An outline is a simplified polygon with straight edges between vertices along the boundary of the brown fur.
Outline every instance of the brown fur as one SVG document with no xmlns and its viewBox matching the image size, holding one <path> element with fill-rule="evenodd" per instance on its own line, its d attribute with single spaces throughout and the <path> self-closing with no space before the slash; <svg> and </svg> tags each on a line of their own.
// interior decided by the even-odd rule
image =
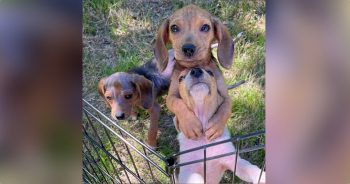
<svg viewBox="0 0 350 184">
<path fill-rule="evenodd" d="M 218 107 L 222 104 L 223 100 L 223 98 L 218 94 L 215 76 L 210 76 L 208 72 L 206 72 L 211 70 L 208 68 L 203 68 L 202 70 L 204 74 L 203 75 L 200 79 L 194 78 L 189 75 L 190 69 L 185 69 L 181 72 L 179 76 L 184 78 L 182 82 L 179 82 L 179 93 L 184 102 L 187 106 L 192 112 L 195 108 L 196 109 L 194 101 L 193 103 L 193 98 L 190 94 L 190 91 L 192 86 L 198 83 L 202 83 L 206 84 L 209 88 L 210 92 L 209 90 L 210 95 L 206 96 L 204 100 L 204 103 L 206 103 L 205 110 L 204 108 L 203 113 L 207 114 L 209 118 L 210 117 L 216 112 L 217 108 Z M 179 128 L 179 123 L 175 117 L 176 122 L 174 122 L 177 130 L 180 131 Z"/>
<path fill-rule="evenodd" d="M 155 93 L 152 82 L 141 75 L 121 72 L 119 72 L 107 77 L 101 79 L 98 84 L 98 89 L 99 93 L 103 98 L 106 103 L 111 109 L 111 115 L 114 120 L 119 114 L 124 113 L 126 118 L 136 116 L 135 108 L 142 108 L 147 110 L 151 115 L 151 121 L 150 128 L 148 132 L 148 144 L 153 147 L 157 146 L 156 145 L 156 140 L 158 128 L 158 122 L 160 110 L 159 106 L 155 99 Z M 126 95 L 132 95 L 131 99 L 125 99 Z"/>
<path fill-rule="evenodd" d="M 208 106 L 206 106 L 204 111 L 207 112 L 215 112 L 217 107 L 222 104 L 222 97 L 219 95 L 217 95 L 217 88 L 215 76 L 210 76 L 206 70 L 207 69 L 208 71 L 208 68 L 204 68 L 200 70 L 204 71 L 203 72 L 203 76 L 202 77 L 198 79 L 190 76 L 189 71 L 190 73 L 190 69 L 185 69 L 180 73 L 180 77 L 185 77 L 182 82 L 179 83 L 179 93 L 183 100 L 186 104 L 191 110 L 195 109 L 195 104 L 190 94 L 191 87 L 199 83 L 203 83 L 207 85 L 209 87 L 209 91 L 210 95 L 206 96 L 204 100 L 204 101 L 208 103 Z"/>
<path fill-rule="evenodd" d="M 234 44 L 225 26 L 220 21 L 213 17 L 206 11 L 194 5 L 190 5 L 176 11 L 173 15 L 166 20 L 159 29 L 155 47 L 155 56 L 157 60 L 159 69 L 162 70 L 167 63 L 166 62 L 168 57 L 166 47 L 167 42 L 173 46 L 176 63 L 173 73 L 167 99 L 167 107 L 179 118 L 179 122 L 188 122 L 185 124 L 179 124 L 180 130 L 189 138 L 194 139 L 201 136 L 204 131 L 209 140 L 211 140 L 221 135 L 225 125 L 231 114 L 231 100 L 228 95 L 227 89 L 221 72 L 217 65 L 215 60 L 212 56 L 210 47 L 214 40 L 218 40 L 218 59 L 221 66 L 228 69 L 233 64 L 233 58 Z M 180 73 L 184 68 L 199 67 L 209 69 L 213 71 L 217 84 L 218 92 L 225 99 L 209 122 L 209 129 L 203 130 L 198 119 L 190 109 L 186 105 L 180 97 L 179 92 L 179 84 L 178 79 Z M 196 48 L 194 55 L 190 58 L 185 56 L 181 49 L 183 45 L 188 43 L 193 44 Z M 200 31 L 202 25 L 207 24 L 211 27 L 208 32 L 204 32 Z M 180 31 L 174 33 L 170 30 L 172 25 L 177 25 Z"/>
<path fill-rule="evenodd" d="M 170 43 L 173 47 L 176 61 L 182 66 L 187 67 L 194 67 L 206 64 L 211 60 L 211 45 L 216 39 L 218 42 L 218 59 L 220 64 L 226 69 L 230 68 L 233 62 L 233 58 L 234 44 L 225 26 L 217 19 L 211 16 L 208 12 L 193 5 L 189 5 L 177 11 L 170 17 L 164 21 L 164 23 L 160 26 L 155 44 L 155 58 L 157 59 L 159 68 L 162 72 L 167 64 L 168 52 L 166 48 L 166 44 Z M 186 43 L 193 43 L 197 48 L 198 52 L 193 58 L 187 58 L 182 54 L 181 47 Z M 210 31 L 205 33 L 199 31 L 203 24 L 208 24 L 210 27 Z M 177 33 L 173 33 L 169 30 L 171 25 L 177 25 L 181 30 Z"/>
</svg>

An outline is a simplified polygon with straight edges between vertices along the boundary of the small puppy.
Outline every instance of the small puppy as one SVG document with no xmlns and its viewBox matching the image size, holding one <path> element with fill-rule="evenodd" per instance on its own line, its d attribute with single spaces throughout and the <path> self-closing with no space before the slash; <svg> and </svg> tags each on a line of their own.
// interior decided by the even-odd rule
<svg viewBox="0 0 350 184">
<path fill-rule="evenodd" d="M 217 84 L 214 73 L 209 66 L 202 68 L 198 68 L 186 69 L 181 72 L 178 79 L 179 83 L 179 92 L 183 102 L 195 115 L 201 122 L 202 127 L 207 128 L 210 119 L 215 113 L 224 99 L 220 94 L 217 88 Z M 215 183 L 219 183 L 223 174 L 226 170 L 234 171 L 235 163 L 235 155 L 232 155 L 208 161 L 207 162 L 206 182 L 210 184 Z M 180 171 L 178 177 L 178 183 L 204 183 L 204 163 L 197 163 L 180 167 Z M 261 170 L 256 166 L 251 164 L 247 161 L 238 157 L 237 161 L 236 174 L 237 176 L 246 181 L 256 183 L 258 182 Z M 203 135 L 196 140 L 189 139 L 180 131 L 178 138 L 180 145 L 180 151 L 184 151 L 190 149 L 205 145 L 211 142 Z M 232 143 L 228 142 L 207 148 L 206 152 L 207 158 L 210 157 L 228 153 L 236 151 Z M 179 161 L 182 163 L 203 159 L 203 149 L 200 150 L 181 155 Z M 226 140 L 230 138 L 230 135 L 226 126 L 224 128 L 223 134 L 216 138 L 214 142 Z M 180 123 L 187 123 L 182 121 L 187 121 L 180 118 L 181 113 L 174 118 L 175 127 L 178 129 Z M 263 172 L 260 183 L 265 183 L 265 172 Z"/>
<path fill-rule="evenodd" d="M 113 119 L 120 120 L 128 119 L 130 117 L 135 120 L 137 116 L 136 108 L 146 109 L 150 114 L 151 119 L 147 142 L 150 147 L 155 148 L 158 128 L 158 123 L 160 112 L 160 107 L 155 98 L 162 95 L 168 90 L 171 74 L 174 67 L 173 55 L 173 51 L 169 50 L 170 59 L 169 59 L 167 67 L 163 72 L 159 72 L 156 66 L 156 61 L 153 59 L 140 67 L 132 69 L 127 72 L 119 72 L 115 73 L 110 76 L 101 79 L 98 84 L 98 89 L 99 93 L 106 103 L 111 109 L 111 116 Z"/>
<path fill-rule="evenodd" d="M 224 131 L 225 125 L 231 114 L 231 100 L 227 92 L 227 87 L 224 82 L 224 79 L 216 61 L 211 52 L 211 45 L 213 41 L 218 40 L 218 61 L 222 67 L 229 69 L 233 62 L 233 58 L 234 44 L 225 26 L 220 21 L 213 17 L 206 11 L 194 5 L 190 5 L 176 11 L 173 15 L 166 19 L 159 29 L 154 50 L 159 70 L 162 71 L 166 68 L 168 60 L 168 54 L 166 46 L 167 43 L 173 44 L 172 45 L 176 62 L 173 73 L 166 102 L 169 110 L 175 114 L 179 120 L 179 128 L 186 137 L 191 139 L 195 139 L 201 136 L 203 131 L 209 140 L 213 140 L 221 135 Z M 212 116 L 208 124 L 207 129 L 203 129 L 199 120 L 190 109 L 186 105 L 180 97 L 179 92 L 179 84 L 178 77 L 182 70 L 192 67 L 204 67 L 209 68 L 214 75 L 217 85 L 218 92 L 223 99 L 222 103 L 220 103 L 217 112 Z"/>
</svg>

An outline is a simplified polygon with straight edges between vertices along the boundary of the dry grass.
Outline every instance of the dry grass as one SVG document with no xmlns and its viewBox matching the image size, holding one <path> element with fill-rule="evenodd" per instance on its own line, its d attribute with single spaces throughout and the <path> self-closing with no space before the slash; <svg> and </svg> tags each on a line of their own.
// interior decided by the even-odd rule
<svg viewBox="0 0 350 184">
<path fill-rule="evenodd" d="M 83 97 L 99 109 L 109 115 L 108 110 L 98 95 L 96 87 L 99 79 L 118 71 L 124 71 L 139 65 L 153 57 L 152 45 L 155 37 L 156 31 L 163 20 L 175 10 L 191 3 L 196 4 L 207 10 L 219 18 L 225 23 L 233 37 L 242 31 L 244 35 L 235 42 L 235 58 L 233 67 L 229 70 L 222 70 L 228 85 L 243 79 L 248 82 L 237 89 L 229 91 L 233 101 L 232 110 L 233 114 L 228 124 L 229 128 L 234 135 L 242 135 L 264 129 L 265 113 L 264 93 L 265 79 L 265 1 L 261 0 L 254 1 L 250 0 L 216 0 L 212 1 L 206 0 L 178 1 L 162 0 L 134 0 L 130 1 L 124 0 L 85 0 L 83 4 L 84 9 L 83 18 L 83 42 L 84 46 L 83 71 Z M 163 104 L 158 144 L 158 151 L 166 157 L 177 151 L 176 133 L 171 120 L 171 114 Z M 145 139 L 149 123 L 148 114 L 141 112 L 139 120 L 135 122 L 124 122 L 123 126 L 141 140 Z M 261 165 L 264 155 L 263 151 L 254 154 L 250 154 L 243 158 L 249 158 L 253 163 Z M 165 181 L 161 177 L 160 181 Z"/>
</svg>

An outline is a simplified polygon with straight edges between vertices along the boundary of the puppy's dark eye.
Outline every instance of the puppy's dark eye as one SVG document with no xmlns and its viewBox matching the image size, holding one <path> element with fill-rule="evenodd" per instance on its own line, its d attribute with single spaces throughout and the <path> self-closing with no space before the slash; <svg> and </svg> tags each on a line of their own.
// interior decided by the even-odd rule
<svg viewBox="0 0 350 184">
<path fill-rule="evenodd" d="M 203 24 L 200 30 L 200 31 L 204 32 L 208 32 L 210 30 L 210 26 L 208 24 L 204 24 L 204 26 Z"/>
<path fill-rule="evenodd" d="M 212 76 L 214 76 L 214 75 L 212 71 L 208 71 L 207 69 L 207 73 Z"/>
<path fill-rule="evenodd" d="M 112 97 L 111 96 L 107 96 L 106 99 L 108 100 L 112 100 Z"/>
<path fill-rule="evenodd" d="M 186 77 L 182 76 L 179 78 L 179 82 L 180 82 Z"/>
<path fill-rule="evenodd" d="M 132 94 L 127 94 L 126 96 L 125 94 L 125 99 L 131 99 L 132 98 Z"/>
<path fill-rule="evenodd" d="M 178 26 L 176 25 L 172 25 L 170 28 L 173 33 L 179 32 L 180 30 Z"/>
</svg>

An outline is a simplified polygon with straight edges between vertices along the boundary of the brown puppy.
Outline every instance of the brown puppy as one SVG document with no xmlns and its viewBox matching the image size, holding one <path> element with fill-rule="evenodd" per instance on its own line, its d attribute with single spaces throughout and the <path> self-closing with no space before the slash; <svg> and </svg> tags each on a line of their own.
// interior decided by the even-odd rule
<svg viewBox="0 0 350 184">
<path fill-rule="evenodd" d="M 197 118 L 200 120 L 202 127 L 207 127 L 208 121 L 215 113 L 220 104 L 222 104 L 223 100 L 217 89 L 216 80 L 214 75 L 208 66 L 204 68 L 192 68 L 183 70 L 180 74 L 179 79 L 179 91 L 180 95 L 187 107 L 193 111 Z M 249 182 L 258 183 L 260 174 L 262 173 L 260 183 L 265 183 L 265 172 L 262 172 L 258 167 L 239 157 L 239 155 L 235 161 L 235 155 L 232 155 L 207 161 L 208 166 L 205 175 L 204 172 L 204 167 L 203 163 L 199 163 L 187 165 L 180 168 L 177 183 L 219 183 L 223 174 L 226 170 L 230 170 L 243 180 Z M 208 139 L 203 136 L 200 137 L 196 140 L 192 140 L 185 137 L 181 131 L 178 133 L 178 138 L 180 146 L 180 152 L 203 146 L 209 143 Z M 231 142 L 225 143 L 206 148 L 206 158 L 229 153 L 235 152 L 235 148 Z M 203 149 L 202 149 L 186 154 L 181 154 L 179 158 L 179 164 L 187 163 L 199 159 L 203 159 Z M 230 139 L 230 135 L 228 129 L 224 126 L 224 133 L 214 140 L 217 142 Z M 176 128 L 180 122 L 176 120 L 180 117 L 175 117 L 174 121 Z"/>
<path fill-rule="evenodd" d="M 216 59 L 212 56 L 211 49 L 211 45 L 216 39 L 218 42 L 218 59 L 221 66 L 228 69 L 233 64 L 233 58 L 234 44 L 225 26 L 220 21 L 213 17 L 206 11 L 194 5 L 189 5 L 177 11 L 163 23 L 159 29 L 155 46 L 155 56 L 157 60 L 160 71 L 163 71 L 167 65 L 168 55 L 166 44 L 168 43 L 172 44 L 176 62 L 172 77 L 167 99 L 167 106 L 179 119 L 179 129 L 183 132 L 185 136 L 191 139 L 196 139 L 202 135 L 202 127 L 198 119 L 191 110 L 190 111 L 179 95 L 179 82 L 178 78 L 180 73 L 184 68 L 194 67 L 209 68 L 215 77 L 219 94 L 223 97 L 223 101 L 216 112 L 209 121 L 208 127 L 204 131 L 207 138 L 212 140 L 222 135 L 226 123 L 230 116 L 231 110 L 231 100 L 228 95 L 227 89 L 221 72 L 217 65 Z"/>
<path fill-rule="evenodd" d="M 171 55 L 167 69 L 163 72 L 159 72 L 156 66 L 156 61 L 154 60 L 148 62 L 140 67 L 134 68 L 127 72 L 118 72 L 104 78 L 99 81 L 98 88 L 99 93 L 111 110 L 111 116 L 113 119 L 122 120 L 130 118 L 136 119 L 136 108 L 146 109 L 150 114 L 151 121 L 149 130 L 148 131 L 148 138 L 147 142 L 151 147 L 155 148 L 158 128 L 158 123 L 160 111 L 160 107 L 155 98 L 163 94 L 167 91 L 169 86 L 171 73 L 174 67 L 174 63 L 172 53 L 173 53 L 170 49 L 169 54 Z"/>
</svg>

